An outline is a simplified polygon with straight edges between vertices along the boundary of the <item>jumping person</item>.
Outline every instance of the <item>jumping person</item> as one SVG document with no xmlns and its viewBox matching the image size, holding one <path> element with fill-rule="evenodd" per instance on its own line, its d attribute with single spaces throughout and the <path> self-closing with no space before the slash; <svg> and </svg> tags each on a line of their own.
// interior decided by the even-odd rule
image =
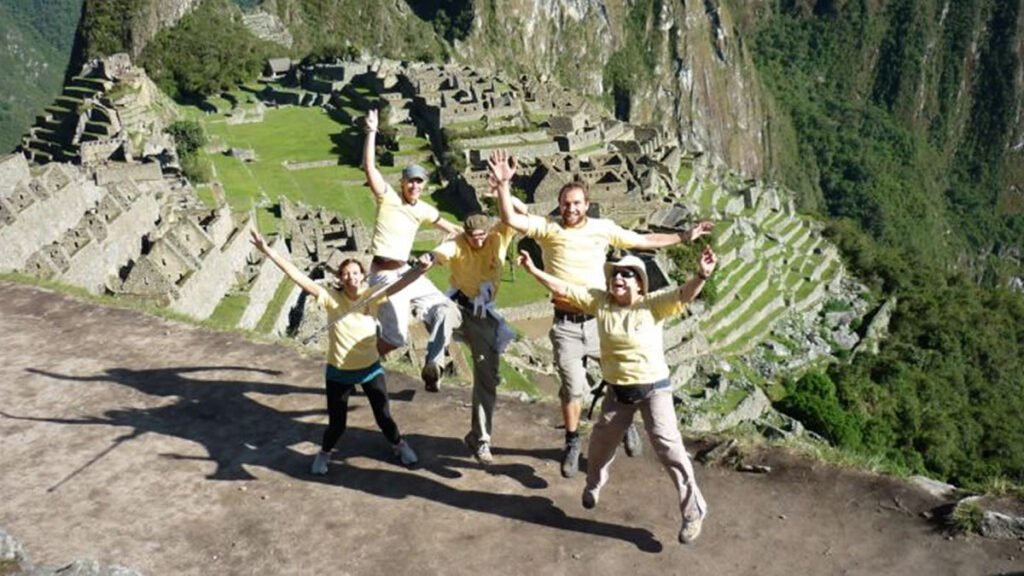
<svg viewBox="0 0 1024 576">
<path fill-rule="evenodd" d="M 464 232 L 454 239 L 445 242 L 420 258 L 424 271 L 437 263 L 450 265 L 451 299 L 458 303 L 462 318 L 461 332 L 472 353 L 473 363 L 472 414 L 470 431 L 463 440 L 479 463 L 486 465 L 493 461 L 490 447 L 497 386 L 500 382 L 499 371 L 500 354 L 515 334 L 493 307 L 500 283 L 502 266 L 515 232 L 503 223 L 492 227 L 484 214 L 474 214 L 466 218 L 463 224 Z"/>
<path fill-rule="evenodd" d="M 627 426 L 631 425 L 636 411 L 640 411 L 651 443 L 677 490 L 682 521 L 678 538 L 681 543 L 691 543 L 699 536 L 707 511 L 707 505 L 696 482 L 693 468 L 683 444 L 674 410 L 667 365 L 663 348 L 663 321 L 680 313 L 699 293 L 717 265 L 717 258 L 710 247 L 705 247 L 697 262 L 698 274 L 683 285 L 647 294 L 648 282 L 644 263 L 636 256 L 627 256 L 618 261 L 604 264 L 606 289 L 598 289 L 569 284 L 537 268 L 524 251 L 519 259 L 522 266 L 558 297 L 595 316 L 601 345 L 602 370 L 609 391 L 604 397 L 599 418 L 591 433 L 588 454 L 587 482 L 581 498 L 583 507 L 591 509 L 597 505 L 601 490 L 607 483 L 617 444 Z"/>
<path fill-rule="evenodd" d="M 560 218 L 548 218 L 524 214 L 515 210 L 509 184 L 514 173 L 515 162 L 502 150 L 487 161 L 492 174 L 498 181 L 498 203 L 502 221 L 518 232 L 537 240 L 543 251 L 544 269 L 561 281 L 590 288 L 601 288 L 603 284 L 602 268 L 609 248 L 651 250 L 670 246 L 686 241 L 691 242 L 711 232 L 713 224 L 705 220 L 687 232 L 641 234 L 622 228 L 611 220 L 588 217 L 589 199 L 586 187 L 582 182 L 571 182 L 562 187 L 558 196 Z M 565 427 L 565 444 L 561 466 L 562 476 L 571 477 L 577 474 L 581 450 L 578 430 L 584 397 L 588 389 L 585 366 L 587 359 L 598 359 L 599 345 L 596 325 L 592 316 L 558 295 L 553 295 L 554 322 L 549 335 L 553 346 L 555 363 L 561 383 L 560 394 L 562 416 Z M 630 423 L 623 436 L 628 456 L 640 453 L 641 445 L 635 427 Z"/>
<path fill-rule="evenodd" d="M 375 164 L 375 142 L 379 124 L 378 111 L 370 110 L 366 117 L 366 136 L 364 145 L 363 166 L 369 185 L 377 204 L 377 212 L 371 244 L 372 257 L 369 280 L 370 285 L 394 282 L 410 269 L 408 262 L 417 231 L 422 224 L 430 224 L 451 236 L 461 232 L 458 227 L 443 219 L 437 209 L 421 200 L 428 176 L 425 169 L 417 165 L 407 166 L 402 172 L 399 194 L 387 183 Z M 429 340 L 421 374 L 426 391 L 438 392 L 444 352 L 461 320 L 457 307 L 448 299 L 425 277 L 420 277 L 400 293 L 396 294 L 380 307 L 380 352 L 384 354 L 408 343 L 408 319 L 411 305 L 426 310 L 424 320 L 429 333 Z"/>
<path fill-rule="evenodd" d="M 365 271 L 361 263 L 353 259 L 344 260 L 336 272 L 341 289 L 322 287 L 267 245 L 263 237 L 254 230 L 251 235 L 251 243 L 274 263 L 296 284 L 314 298 L 318 305 L 326 310 L 328 326 L 328 345 L 325 371 L 328 426 L 323 436 L 321 446 L 311 466 L 311 473 L 319 475 L 327 475 L 331 452 L 346 429 L 347 422 L 348 400 L 355 385 L 361 386 L 369 401 L 377 424 L 392 446 L 403 465 L 412 466 L 418 462 L 417 454 L 402 436 L 390 413 L 385 377 L 377 346 L 377 330 L 376 309 L 381 305 L 379 300 L 368 304 L 369 312 L 353 308 L 366 290 Z M 404 282 L 398 282 L 389 291 L 402 289 Z"/>
</svg>

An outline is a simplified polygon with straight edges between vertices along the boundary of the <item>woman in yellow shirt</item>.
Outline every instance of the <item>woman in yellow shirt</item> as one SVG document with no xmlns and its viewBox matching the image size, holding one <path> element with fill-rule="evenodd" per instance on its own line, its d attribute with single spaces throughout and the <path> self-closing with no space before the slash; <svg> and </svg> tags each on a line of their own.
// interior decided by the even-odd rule
<svg viewBox="0 0 1024 576">
<path fill-rule="evenodd" d="M 717 264 L 717 258 L 710 247 L 705 247 L 698 261 L 698 274 L 682 286 L 647 294 L 647 276 L 644 262 L 635 256 L 627 256 L 618 261 L 605 264 L 606 290 L 571 285 L 537 268 L 524 251 L 519 258 L 520 264 L 557 297 L 596 317 L 600 347 L 601 365 L 608 391 L 604 399 L 600 416 L 591 433 L 588 454 L 587 484 L 581 498 L 583 506 L 590 509 L 597 505 L 600 492 L 609 479 L 610 468 L 618 443 L 637 410 L 641 412 L 650 441 L 678 491 L 682 523 L 678 538 L 681 543 L 690 543 L 699 536 L 707 507 L 695 480 L 693 468 L 682 442 L 674 409 L 663 343 L 663 323 L 666 318 L 680 313 L 698 295 Z"/>
<path fill-rule="evenodd" d="M 325 371 L 327 408 L 329 417 L 328 426 L 323 436 L 320 450 L 312 463 L 311 473 L 321 475 L 327 475 L 331 452 L 345 430 L 347 423 L 348 399 L 355 385 L 361 385 L 370 403 L 376 422 L 393 447 L 394 452 L 407 467 L 417 463 L 418 459 L 413 449 L 402 437 L 390 413 L 385 377 L 377 347 L 377 309 L 384 299 L 384 295 L 365 306 L 359 297 L 367 291 L 366 274 L 361 263 L 353 259 L 345 259 L 338 268 L 337 276 L 341 289 L 320 286 L 269 246 L 258 232 L 252 231 L 251 243 L 271 260 L 294 282 L 313 297 L 327 312 L 328 334 L 327 361 Z M 409 283 L 400 283 L 388 289 L 387 294 L 396 292 Z"/>
</svg>

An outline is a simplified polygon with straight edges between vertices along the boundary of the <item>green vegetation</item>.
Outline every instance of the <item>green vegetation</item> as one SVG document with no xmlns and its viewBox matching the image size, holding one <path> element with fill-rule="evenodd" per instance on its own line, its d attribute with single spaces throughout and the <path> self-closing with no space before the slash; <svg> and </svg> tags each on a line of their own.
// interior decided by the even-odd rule
<svg viewBox="0 0 1024 576">
<path fill-rule="evenodd" d="M 166 130 L 174 139 L 183 173 L 188 179 L 194 183 L 208 182 L 212 175 L 208 163 L 203 161 L 199 156 L 199 152 L 208 141 L 201 125 L 193 120 L 181 120 L 173 123 Z"/>
<path fill-rule="evenodd" d="M 1024 365 L 1024 302 L 1003 288 L 1009 276 L 1022 274 L 1020 265 L 997 257 L 998 247 L 1024 245 L 1024 222 L 1011 203 L 1001 203 L 999 191 L 1006 188 L 1009 136 L 1015 101 L 1013 71 L 1017 66 L 1019 3 L 973 0 L 947 5 L 925 0 L 888 2 L 879 12 L 864 0 L 825 4 L 813 12 L 799 4 L 779 0 L 774 18 L 763 22 L 753 39 L 755 60 L 777 107 L 779 151 L 790 156 L 780 163 L 779 176 L 799 191 L 800 209 L 832 219 L 827 234 L 840 247 L 852 269 L 884 296 L 899 297 L 888 335 L 878 356 L 857 355 L 851 364 L 838 364 L 791 385 L 781 405 L 841 447 L 854 453 L 880 455 L 891 468 L 928 473 L 962 485 L 980 486 L 998 477 L 1024 484 Z M 934 71 L 921 65 L 925 48 L 934 39 Z M 970 43 L 980 27 L 976 65 Z M 939 33 L 933 27 L 948 6 L 947 18 Z"/>
<path fill-rule="evenodd" d="M 4 41 L 0 46 L 0 68 L 3 72 L 3 81 L 0 85 L 0 153 L 6 153 L 14 148 L 31 125 L 35 116 L 60 93 L 62 79 L 69 57 L 83 0 L 6 0 L 0 3 L 0 36 Z"/>
<path fill-rule="evenodd" d="M 969 534 L 979 534 L 984 517 L 984 510 L 979 503 L 972 501 L 963 501 L 958 503 L 953 510 L 950 519 L 954 527 L 962 533 Z"/>
<path fill-rule="evenodd" d="M 140 14 L 146 0 L 85 0 L 80 27 L 82 40 L 84 41 L 83 52 L 78 61 L 72 63 L 78 66 L 91 58 L 123 52 L 131 52 L 132 28 Z"/>
<path fill-rule="evenodd" d="M 659 3 L 652 0 L 641 0 L 632 4 L 624 25 L 624 45 L 610 57 L 603 70 L 603 84 L 608 98 L 614 103 L 615 116 L 620 119 L 629 120 L 632 94 L 640 87 L 650 82 L 654 73 L 657 55 L 655 51 L 658 42 L 654 36 L 661 33 L 653 24 Z"/>
<path fill-rule="evenodd" d="M 237 17 L 237 10 L 226 0 L 206 0 L 171 28 L 163 30 L 147 45 L 139 63 L 163 91 L 176 99 L 203 97 L 234 88 L 259 76 L 265 61 L 271 53 L 269 45 L 253 37 Z"/>
</svg>

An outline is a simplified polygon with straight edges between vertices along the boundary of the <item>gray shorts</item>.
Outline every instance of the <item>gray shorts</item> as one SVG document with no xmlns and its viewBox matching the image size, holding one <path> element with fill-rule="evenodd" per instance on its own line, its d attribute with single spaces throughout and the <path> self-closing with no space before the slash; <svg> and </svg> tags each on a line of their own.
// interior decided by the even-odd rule
<svg viewBox="0 0 1024 576">
<path fill-rule="evenodd" d="M 561 383 L 559 395 L 563 401 L 582 401 L 589 389 L 584 362 L 587 357 L 599 362 L 600 351 L 596 320 L 592 319 L 579 323 L 556 318 L 549 333 L 554 353 L 554 361 Z"/>
</svg>

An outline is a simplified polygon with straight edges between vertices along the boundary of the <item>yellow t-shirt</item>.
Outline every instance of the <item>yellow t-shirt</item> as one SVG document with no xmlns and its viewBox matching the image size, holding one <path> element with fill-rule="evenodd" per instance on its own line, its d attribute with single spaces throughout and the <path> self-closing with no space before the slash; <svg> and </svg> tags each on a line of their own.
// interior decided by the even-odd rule
<svg viewBox="0 0 1024 576">
<path fill-rule="evenodd" d="M 537 240 L 543 251 L 544 270 L 555 277 L 572 284 L 592 288 L 605 288 L 605 281 L 603 268 L 609 246 L 621 249 L 629 249 L 639 244 L 642 240 L 641 234 L 622 228 L 611 220 L 588 217 L 583 225 L 575 228 L 567 228 L 557 219 L 529 215 L 526 235 Z"/>
<path fill-rule="evenodd" d="M 346 314 L 358 300 L 351 299 L 343 292 L 331 287 L 321 287 L 316 303 L 327 311 L 328 337 L 327 362 L 334 367 L 345 370 L 355 370 L 368 367 L 380 359 L 376 344 L 377 332 L 377 312 L 380 305 L 387 298 L 382 296 L 360 310 Z"/>
<path fill-rule="evenodd" d="M 450 267 L 449 284 L 471 299 L 479 295 L 479 286 L 486 281 L 492 282 L 496 294 L 500 281 L 502 267 L 509 247 L 515 235 L 515 230 L 501 222 L 490 230 L 482 247 L 475 251 L 463 233 L 456 238 L 443 243 L 432 251 L 441 263 L 448 263 Z"/>
<path fill-rule="evenodd" d="M 618 385 L 649 384 L 670 377 L 669 369 L 665 360 L 663 340 L 663 323 L 666 318 L 679 314 L 686 308 L 680 300 L 678 288 L 672 287 L 642 296 L 631 307 L 622 307 L 615 304 L 605 290 L 573 286 L 568 288 L 567 302 L 595 316 L 600 342 L 601 369 L 606 381 Z"/>
<path fill-rule="evenodd" d="M 421 199 L 414 204 L 405 203 L 399 193 L 387 184 L 384 193 L 375 197 L 377 201 L 377 211 L 371 247 L 371 254 L 395 260 L 408 261 L 418 228 L 424 223 L 435 223 L 440 217 L 438 210 Z"/>
</svg>

